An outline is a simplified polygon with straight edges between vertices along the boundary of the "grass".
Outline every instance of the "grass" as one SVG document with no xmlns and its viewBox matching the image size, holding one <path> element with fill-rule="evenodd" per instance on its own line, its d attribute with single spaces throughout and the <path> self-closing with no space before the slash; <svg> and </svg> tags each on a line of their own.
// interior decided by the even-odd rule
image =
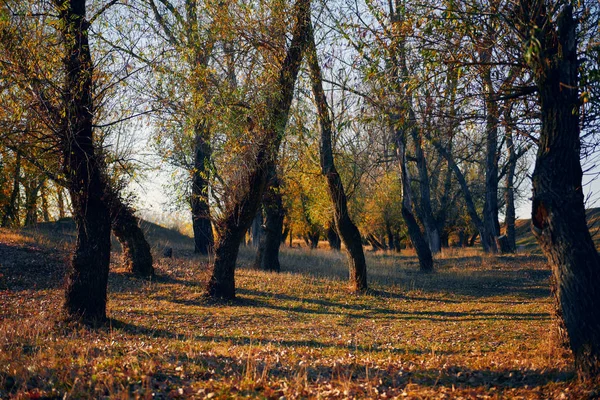
<svg viewBox="0 0 600 400">
<path fill-rule="evenodd" d="M 208 274 L 208 259 L 192 256 L 192 242 L 184 237 L 154 238 L 157 278 L 150 282 L 134 278 L 121 268 L 115 253 L 109 281 L 109 325 L 96 331 L 61 324 L 59 312 L 63 297 L 64 268 L 70 243 L 68 233 L 45 227 L 32 231 L 0 231 L 0 397 L 23 398 L 288 398 L 591 398 L 600 394 L 591 384 L 575 381 L 570 356 L 556 348 L 548 286 L 549 272 L 542 258 L 523 254 L 509 257 L 490 257 L 474 252 L 449 251 L 436 260 L 436 274 L 418 274 L 414 254 L 368 254 L 370 294 L 359 296 L 348 293 L 346 283 L 347 273 L 343 255 L 321 250 L 282 249 L 282 274 L 273 274 L 250 269 L 254 251 L 243 247 L 237 276 L 238 300 L 226 304 L 207 301 L 203 296 Z M 163 245 L 174 247 L 174 259 L 159 258 Z"/>
</svg>

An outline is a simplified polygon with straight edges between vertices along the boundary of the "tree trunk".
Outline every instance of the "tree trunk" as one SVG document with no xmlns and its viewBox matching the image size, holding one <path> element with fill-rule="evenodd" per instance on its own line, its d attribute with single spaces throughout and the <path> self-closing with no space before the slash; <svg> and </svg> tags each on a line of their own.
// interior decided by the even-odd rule
<svg viewBox="0 0 600 400">
<path fill-rule="evenodd" d="M 263 270 L 276 272 L 280 272 L 279 251 L 282 240 L 283 221 L 284 217 L 283 202 L 280 190 L 280 181 L 275 170 L 269 182 L 269 186 L 266 192 L 263 200 L 263 204 L 266 216 L 264 230 L 259 248 L 257 252 L 257 256 L 256 267 Z"/>
<path fill-rule="evenodd" d="M 486 237 L 489 252 L 496 253 L 498 250 L 495 239 L 500 233 L 500 228 L 498 218 L 498 118 L 498 106 L 492 80 L 490 63 L 491 59 L 492 45 L 489 40 L 484 39 L 484 44 L 483 49 L 480 53 L 481 62 L 488 64 L 483 66 L 483 80 L 485 95 L 486 127 L 486 148 L 485 171 L 485 198 L 483 212 L 483 221 L 486 235 L 495 240 Z"/>
<path fill-rule="evenodd" d="M 600 258 L 587 228 L 582 185 L 582 170 L 580 162 L 580 136 L 579 113 L 580 103 L 578 89 L 577 26 L 571 6 L 565 6 L 555 23 L 544 6 L 536 3 L 535 14 L 530 20 L 532 25 L 539 27 L 535 31 L 528 26 L 522 27 L 527 33 L 534 32 L 541 53 L 533 56 L 531 60 L 540 101 L 542 123 L 533 181 L 532 229 L 552 268 L 557 284 L 557 293 L 579 376 L 583 378 L 594 378 L 600 374 L 600 265 Z M 521 8 L 530 12 L 528 1 Z"/>
<path fill-rule="evenodd" d="M 195 252 L 204 255 L 208 255 L 212 250 L 214 246 L 214 240 L 212 228 L 208 198 L 209 182 L 209 168 L 206 168 L 210 158 L 209 131 L 205 124 L 199 124 L 195 129 L 194 168 L 192 176 L 192 184 L 191 211 L 192 211 Z"/>
<path fill-rule="evenodd" d="M 514 253 L 516 250 L 516 237 L 515 224 L 516 220 L 515 203 L 515 197 L 514 180 L 517 161 L 517 157 L 514 146 L 512 127 L 511 111 L 511 107 L 507 107 L 505 111 L 505 133 L 508 156 L 508 166 L 506 176 L 506 189 L 505 193 L 506 211 L 505 220 L 506 230 L 506 234 L 510 251 Z"/>
<path fill-rule="evenodd" d="M 360 232 L 350 217 L 347 205 L 347 199 L 341 178 L 335 166 L 332 145 L 332 133 L 333 128 L 326 97 L 323 89 L 321 68 L 318 61 L 312 26 L 309 21 L 309 38 L 307 59 L 309 66 L 312 89 L 318 113 L 318 119 L 321 131 L 320 142 L 320 157 L 321 171 L 327 180 L 329 196 L 333 205 L 335 226 L 346 248 L 349 270 L 351 290 L 355 292 L 363 292 L 367 290 L 367 270 Z"/>
<path fill-rule="evenodd" d="M 266 100 L 268 108 L 266 118 L 258 124 L 263 138 L 258 146 L 254 165 L 239 187 L 246 192 L 231 207 L 219 225 L 219 239 L 215 248 L 215 258 L 212 274 L 208 284 L 207 293 L 211 298 L 231 299 L 235 298 L 235 266 L 242 237 L 250 226 L 258 210 L 267 182 L 269 173 L 274 167 L 282 138 L 286 127 L 290 108 L 294 93 L 295 82 L 299 71 L 307 41 L 307 36 L 310 19 L 310 0 L 297 0 L 294 6 L 294 14 L 295 24 L 293 30 L 293 36 L 285 57 L 279 71 L 279 76 L 275 87 Z"/>
<path fill-rule="evenodd" d="M 113 188 L 108 188 L 107 196 L 109 199 L 110 211 L 113 233 L 121 245 L 122 249 L 122 258 L 124 266 L 136 276 L 145 278 L 154 276 L 153 260 L 150 247 L 140 226 L 138 218 L 134 214 L 134 210 L 122 200 Z"/>
<path fill-rule="evenodd" d="M 20 192 L 21 170 L 21 155 L 19 151 L 17 151 L 15 157 L 15 165 L 13 182 L 13 186 L 10 197 L 9 201 L 5 207 L 1 225 L 2 227 L 15 226 L 19 226 L 18 209 L 18 200 Z"/>
<path fill-rule="evenodd" d="M 341 250 L 341 239 L 335 227 L 335 221 L 331 221 L 328 227 L 326 232 L 327 236 L 327 239 L 331 250 L 338 252 Z"/>
<path fill-rule="evenodd" d="M 394 235 L 389 222 L 386 222 L 386 233 L 388 241 L 388 246 L 389 250 L 393 251 L 396 250 L 395 244 L 395 240 Z"/>
<path fill-rule="evenodd" d="M 434 268 L 432 254 L 427 241 L 424 237 L 413 213 L 412 190 L 410 186 L 410 174 L 408 168 L 406 155 L 405 134 L 399 127 L 393 127 L 395 134 L 395 138 L 397 150 L 397 155 L 401 170 L 402 186 L 403 199 L 402 200 L 401 213 L 406 224 L 410 240 L 417 254 L 419 260 L 420 270 L 424 272 L 432 272 Z M 393 117 L 392 122 L 398 119 Z"/>
<path fill-rule="evenodd" d="M 430 250 L 432 254 L 438 254 L 441 250 L 440 235 L 437 224 L 432 211 L 429 174 L 427 168 L 427 162 L 423 151 L 421 134 L 417 124 L 416 117 L 411 107 L 409 113 L 412 127 L 411 131 L 411 135 L 413 139 L 415 150 L 415 155 L 419 180 L 420 197 L 417 209 L 422 223 L 425 230 L 425 234 Z"/>
<path fill-rule="evenodd" d="M 261 237 L 263 233 L 263 214 L 259 207 L 259 209 L 252 222 L 251 227 L 251 243 L 254 248 L 259 248 L 261 241 Z"/>
<path fill-rule="evenodd" d="M 371 244 L 373 252 L 374 251 L 385 250 L 385 245 L 380 242 L 371 232 L 367 236 L 367 240 L 369 244 Z"/>
<path fill-rule="evenodd" d="M 39 191 L 43 182 L 38 180 L 38 177 L 33 177 L 32 179 L 26 180 L 24 185 L 25 189 L 25 209 L 26 215 L 25 222 L 24 226 L 32 226 L 37 225 L 38 221 L 38 209 L 37 204 L 39 195 Z"/>
<path fill-rule="evenodd" d="M 107 285 L 110 257 L 110 234 L 111 228 L 108 208 L 103 199 L 105 187 L 101 172 L 102 165 L 94 146 L 93 123 L 93 66 L 88 39 L 88 22 L 85 17 L 86 7 L 86 0 L 55 0 L 59 15 L 62 40 L 65 47 L 64 67 L 65 71 L 64 94 L 64 106 L 60 136 L 62 143 L 64 174 L 67 178 L 77 230 L 77 239 L 68 278 L 64 308 L 69 319 L 92 324 L 103 322 L 106 318 Z"/>
<path fill-rule="evenodd" d="M 447 161 L 449 166 L 452 170 L 461 188 L 469 216 L 479 233 L 484 252 L 488 253 L 492 253 L 496 252 L 495 232 L 489 230 L 486 224 L 481 219 L 478 214 L 470 191 L 465 178 L 453 157 L 443 145 L 437 141 L 430 138 L 429 139 L 436 149 Z"/>
<path fill-rule="evenodd" d="M 64 188 L 61 186 L 57 186 L 56 191 L 57 189 L 57 204 L 59 215 L 59 220 L 64 219 L 66 216 L 65 208 L 64 195 Z"/>
<path fill-rule="evenodd" d="M 41 203 L 43 221 L 46 223 L 50 222 L 50 216 L 48 200 L 48 186 L 46 181 L 45 180 L 42 184 L 41 191 L 41 199 L 42 205 Z"/>
</svg>

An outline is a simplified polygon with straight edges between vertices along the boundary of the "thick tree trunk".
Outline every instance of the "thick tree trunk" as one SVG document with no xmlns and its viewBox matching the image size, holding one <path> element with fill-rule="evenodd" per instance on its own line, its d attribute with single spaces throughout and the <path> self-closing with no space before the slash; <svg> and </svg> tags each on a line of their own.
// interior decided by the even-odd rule
<svg viewBox="0 0 600 400">
<path fill-rule="evenodd" d="M 335 225 L 347 252 L 351 290 L 355 292 L 363 292 L 367 290 L 367 270 L 360 232 L 350 217 L 347 205 L 347 199 L 341 178 L 335 166 L 332 145 L 332 123 L 329 113 L 329 109 L 323 87 L 321 69 L 318 61 L 312 26 L 309 21 L 309 38 L 307 59 L 309 66 L 313 94 L 317 108 L 319 125 L 321 130 L 320 143 L 320 157 L 321 171 L 327 180 L 329 196 L 333 204 Z"/>
<path fill-rule="evenodd" d="M 192 175 L 192 183 L 191 206 L 195 247 L 195 253 L 199 253 L 203 255 L 208 255 L 212 250 L 214 246 L 214 240 L 211 221 L 208 197 L 209 183 L 209 169 L 207 165 L 209 161 L 211 152 L 209 142 L 209 131 L 205 124 L 198 124 L 195 130 L 194 167 Z"/>
<path fill-rule="evenodd" d="M 267 183 L 269 173 L 274 167 L 282 138 L 286 127 L 290 108 L 293 97 L 295 84 L 302 60 L 303 53 L 307 43 L 307 36 L 310 19 L 310 0 L 297 0 L 294 6 L 294 15 L 295 23 L 291 42 L 279 71 L 279 76 L 275 86 L 266 102 L 268 108 L 265 120 L 258 124 L 263 138 L 256 153 L 255 163 L 240 186 L 240 190 L 245 190 L 244 195 L 232 205 L 231 209 L 219 224 L 219 239 L 215 248 L 215 259 L 212 273 L 207 290 L 208 295 L 213 298 L 231 299 L 235 298 L 235 266 L 241 240 L 257 212 Z"/>
<path fill-rule="evenodd" d="M 263 203 L 264 210 L 266 215 L 264 229 L 257 254 L 257 258 L 255 263 L 257 268 L 264 270 L 276 272 L 280 272 L 281 268 L 279 260 L 279 251 L 282 240 L 283 221 L 284 217 L 283 201 L 280 190 L 280 182 L 276 170 L 269 182 L 269 186 L 264 196 Z"/>
<path fill-rule="evenodd" d="M 112 188 L 108 188 L 107 195 L 109 202 L 113 233 L 121 245 L 122 249 L 122 258 L 124 266 L 136 276 L 145 278 L 154 276 L 153 260 L 150 247 L 140 226 L 138 218 L 134 215 L 134 211 L 129 205 L 125 204 L 118 194 Z"/>
<path fill-rule="evenodd" d="M 587 228 L 582 185 L 582 170 L 580 162 L 580 141 L 578 77 L 577 39 L 577 25 L 571 6 L 565 6 L 555 24 L 544 6 L 540 6 L 531 22 L 540 28 L 535 31 L 536 39 L 540 44 L 540 53 L 531 58 L 540 101 L 542 125 L 533 181 L 532 229 L 553 270 L 557 285 L 556 291 L 579 375 L 584 378 L 597 377 L 600 373 L 600 268 L 600 258 Z"/>
<path fill-rule="evenodd" d="M 18 201 L 20 193 L 21 169 L 21 155 L 19 151 L 17 151 L 15 157 L 15 166 L 14 171 L 13 186 L 9 200 L 5 207 L 1 225 L 2 227 L 15 226 L 19 226 L 18 209 Z"/>
<path fill-rule="evenodd" d="M 110 224 L 109 211 L 103 199 L 105 187 L 101 171 L 102 165 L 94 146 L 92 93 L 93 87 L 93 66 L 88 39 L 88 23 L 85 16 L 86 8 L 86 0 L 56 0 L 60 20 L 61 34 L 66 54 L 64 58 L 65 77 L 64 90 L 65 106 L 60 135 L 62 141 L 64 162 L 63 167 L 64 173 L 67 178 L 77 230 L 77 238 L 67 285 L 64 308 L 69 319 L 93 324 L 103 322 L 106 318 L 107 289 L 110 255 Z"/>
</svg>

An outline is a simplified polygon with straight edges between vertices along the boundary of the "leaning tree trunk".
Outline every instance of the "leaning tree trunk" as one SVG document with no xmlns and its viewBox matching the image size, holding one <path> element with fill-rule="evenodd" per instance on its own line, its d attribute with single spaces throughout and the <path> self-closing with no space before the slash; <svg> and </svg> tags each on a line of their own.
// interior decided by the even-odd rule
<svg viewBox="0 0 600 400">
<path fill-rule="evenodd" d="M 430 142 L 434 145 L 439 154 L 443 156 L 446 160 L 449 168 L 451 168 L 459 184 L 467 207 L 467 211 L 471 220 L 478 230 L 484 252 L 489 253 L 495 252 L 497 248 L 496 245 L 494 232 L 489 230 L 477 213 L 476 207 L 466 180 L 462 172 L 456 163 L 451 153 L 438 141 L 430 137 L 429 138 Z M 475 235 L 471 241 L 474 245 L 474 240 L 477 235 Z"/>
<path fill-rule="evenodd" d="M 427 168 L 427 162 L 422 145 L 422 135 L 416 124 L 417 124 L 416 117 L 411 107 L 409 113 L 412 127 L 411 131 L 411 135 L 413 139 L 415 150 L 415 155 L 419 180 L 420 201 L 417 208 L 419 212 L 420 218 L 425 230 L 425 234 L 431 253 L 436 254 L 441 251 L 440 233 L 432 211 L 429 174 Z"/>
<path fill-rule="evenodd" d="M 113 233 L 121 245 L 122 249 L 122 258 L 125 268 L 138 277 L 152 277 L 154 274 L 153 261 L 150 246 L 139 224 L 139 220 L 134 214 L 134 210 L 122 200 L 117 192 L 112 188 L 107 188 L 107 195 L 109 202 Z"/>
<path fill-rule="evenodd" d="M 257 150 L 254 166 L 250 170 L 241 184 L 239 189 L 246 192 L 236 201 L 219 224 L 219 239 L 215 248 L 215 257 L 212 274 L 207 287 L 207 295 L 213 298 L 230 299 L 235 298 L 235 266 L 242 237 L 250 226 L 258 210 L 266 186 L 270 171 L 274 167 L 282 138 L 284 134 L 293 97 L 295 84 L 302 60 L 307 41 L 307 34 L 310 18 L 310 0 L 297 0 L 294 6 L 294 14 L 295 24 L 293 30 L 293 36 L 279 71 L 279 75 L 275 86 L 266 100 L 266 104 L 269 108 L 264 120 L 257 124 L 262 138 Z"/>
<path fill-rule="evenodd" d="M 565 6 L 555 23 L 542 5 L 531 23 L 539 27 L 535 32 L 540 48 L 540 53 L 531 58 L 540 101 L 542 124 L 533 182 L 532 229 L 553 270 L 557 285 L 556 291 L 579 375 L 584 378 L 598 377 L 600 373 L 600 274 L 600 258 L 587 228 L 582 185 L 582 170 L 580 162 L 580 142 L 578 76 L 577 39 L 577 25 L 571 6 Z"/>
<path fill-rule="evenodd" d="M 320 157 L 321 171 L 327 180 L 329 196 L 333 204 L 335 225 L 347 251 L 351 290 L 355 292 L 363 292 L 367 290 L 367 270 L 360 232 L 350 217 L 347 205 L 347 199 L 341 178 L 335 166 L 332 147 L 332 123 L 329 113 L 329 109 L 323 87 L 321 69 L 318 61 L 312 26 L 309 21 L 309 38 L 307 59 L 309 66 L 313 93 L 318 113 L 318 119 L 321 131 L 320 144 Z"/>
<path fill-rule="evenodd" d="M 260 245 L 257 254 L 256 267 L 267 271 L 280 272 L 281 268 L 279 260 L 279 251 L 282 241 L 283 223 L 284 217 L 283 200 L 281 194 L 280 180 L 275 170 L 271 178 L 263 200 L 263 205 L 265 212 L 265 223 Z"/>
<path fill-rule="evenodd" d="M 432 254 L 428 242 L 424 237 L 413 213 L 412 190 L 410 186 L 410 174 L 408 169 L 406 153 L 405 136 L 404 132 L 399 127 L 393 127 L 395 134 L 395 138 L 397 149 L 397 155 L 401 170 L 402 186 L 402 192 L 403 196 L 401 208 L 401 212 L 404 220 L 407 226 L 408 233 L 419 260 L 420 270 L 424 272 L 432 272 L 434 268 Z"/>
<path fill-rule="evenodd" d="M 101 171 L 102 166 L 94 145 L 92 92 L 93 88 L 93 66 L 88 39 L 88 22 L 85 17 L 86 7 L 86 0 L 57 0 L 62 40 L 65 47 L 64 68 L 65 72 L 64 93 L 64 106 L 60 136 L 62 140 L 63 162 L 63 170 L 68 182 L 77 230 L 77 238 L 68 279 L 64 308 L 69 319 L 88 323 L 98 323 L 106 320 L 107 286 L 110 257 L 110 233 L 111 229 L 108 208 L 104 201 L 105 185 Z"/>
</svg>

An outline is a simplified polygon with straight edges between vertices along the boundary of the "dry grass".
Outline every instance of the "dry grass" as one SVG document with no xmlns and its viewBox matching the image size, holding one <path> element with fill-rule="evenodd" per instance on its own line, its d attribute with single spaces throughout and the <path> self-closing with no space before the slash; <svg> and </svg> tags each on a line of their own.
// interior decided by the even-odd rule
<svg viewBox="0 0 600 400">
<path fill-rule="evenodd" d="M 284 273 L 274 274 L 248 269 L 253 259 L 252 249 L 243 249 L 237 276 L 238 300 L 227 304 L 207 302 L 203 296 L 208 273 L 207 260 L 192 256 L 190 241 L 164 239 L 175 248 L 173 259 L 156 258 L 157 278 L 151 282 L 135 279 L 114 263 L 110 277 L 109 326 L 96 331 L 59 324 L 62 294 L 65 257 L 49 248 L 53 235 L 25 232 L 0 231 L 0 376 L 0 397 L 27 398 L 222 398 L 241 397 L 274 398 L 582 398 L 600 395 L 591 385 L 574 381 L 570 358 L 555 348 L 547 281 L 549 273 L 542 259 L 535 256 L 487 257 L 480 254 L 448 253 L 436 259 L 437 273 L 425 275 L 418 273 L 413 255 L 368 254 L 371 294 L 359 296 L 347 293 L 344 256 L 329 251 L 284 249 L 281 258 Z"/>
</svg>

